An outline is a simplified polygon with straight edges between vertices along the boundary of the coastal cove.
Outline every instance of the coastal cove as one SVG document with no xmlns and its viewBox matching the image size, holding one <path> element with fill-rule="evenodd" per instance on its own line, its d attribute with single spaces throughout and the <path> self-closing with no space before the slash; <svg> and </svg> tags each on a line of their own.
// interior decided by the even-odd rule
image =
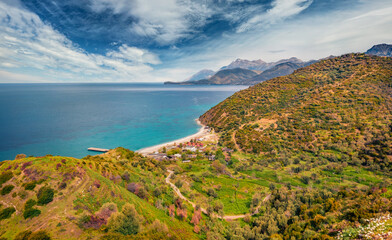
<svg viewBox="0 0 392 240">
<path fill-rule="evenodd" d="M 103 84 L 3 84 L 0 90 L 0 111 L 4 114 L 0 115 L 0 135 L 2 139 L 0 143 L 0 161 L 14 159 L 15 155 L 21 153 L 28 155 L 41 156 L 49 154 L 81 158 L 87 155 L 100 154 L 86 150 L 90 147 L 106 148 L 111 149 L 121 146 L 133 150 L 137 150 L 176 140 L 197 133 L 201 127 L 194 121 L 203 113 L 237 91 L 247 88 L 247 86 L 169 86 L 161 84 L 129 83 Z"/>
</svg>

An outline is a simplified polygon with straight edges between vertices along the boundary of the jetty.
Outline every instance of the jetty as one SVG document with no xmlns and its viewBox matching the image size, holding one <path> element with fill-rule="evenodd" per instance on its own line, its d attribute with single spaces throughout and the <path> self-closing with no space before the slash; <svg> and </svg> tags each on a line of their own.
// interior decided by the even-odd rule
<svg viewBox="0 0 392 240">
<path fill-rule="evenodd" d="M 110 150 L 108 149 L 99 148 L 91 147 L 87 149 L 89 150 L 88 151 L 104 152 L 108 152 Z"/>
</svg>

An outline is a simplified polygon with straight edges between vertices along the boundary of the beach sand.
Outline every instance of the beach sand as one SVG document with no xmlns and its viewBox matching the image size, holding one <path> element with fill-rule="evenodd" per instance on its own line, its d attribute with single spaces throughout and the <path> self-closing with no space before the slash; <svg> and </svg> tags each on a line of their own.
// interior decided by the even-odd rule
<svg viewBox="0 0 392 240">
<path fill-rule="evenodd" d="M 136 151 L 137 152 L 144 155 L 151 154 L 157 152 L 162 148 L 166 146 L 166 147 L 171 146 L 174 144 L 177 144 L 189 142 L 191 139 L 200 138 L 205 138 L 213 135 L 209 130 L 205 128 L 206 126 L 202 124 L 199 120 L 200 119 L 196 119 L 197 125 L 198 123 L 201 127 L 200 130 L 196 133 L 183 138 L 157 145 L 141 149 Z"/>
</svg>

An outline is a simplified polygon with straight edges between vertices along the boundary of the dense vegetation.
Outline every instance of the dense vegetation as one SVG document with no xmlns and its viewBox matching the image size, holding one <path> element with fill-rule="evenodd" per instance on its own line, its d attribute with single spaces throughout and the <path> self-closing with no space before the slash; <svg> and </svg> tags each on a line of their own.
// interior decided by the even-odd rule
<svg viewBox="0 0 392 240">
<path fill-rule="evenodd" d="M 279 162 L 286 166 L 298 158 L 305 161 L 323 163 L 325 159 L 330 162 L 346 162 L 351 165 L 361 166 L 374 170 L 382 170 L 387 173 L 391 170 L 392 150 L 392 58 L 370 56 L 363 54 L 349 54 L 340 57 L 324 60 L 310 66 L 301 69 L 288 76 L 276 78 L 237 93 L 213 108 L 201 117 L 202 122 L 211 126 L 217 131 L 222 133 L 220 144 L 246 152 L 265 155 L 269 161 Z"/>
<path fill-rule="evenodd" d="M 142 239 L 193 239 L 197 238 L 193 231 L 193 226 L 188 221 L 181 221 L 176 218 L 169 217 L 169 206 L 175 203 L 175 195 L 164 182 L 165 174 L 165 163 L 156 161 L 122 148 L 118 148 L 100 156 L 88 156 L 83 159 L 50 156 L 21 158 L 11 161 L 0 162 L 0 176 L 5 194 L 0 195 L 0 237 L 7 239 L 47 239 L 51 238 L 74 239 L 127 239 L 131 238 Z"/>
</svg>

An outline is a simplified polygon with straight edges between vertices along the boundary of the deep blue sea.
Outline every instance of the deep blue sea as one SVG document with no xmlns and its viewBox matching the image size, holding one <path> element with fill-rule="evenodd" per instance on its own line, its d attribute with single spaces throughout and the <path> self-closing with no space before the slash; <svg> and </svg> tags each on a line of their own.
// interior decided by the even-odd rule
<svg viewBox="0 0 392 240">
<path fill-rule="evenodd" d="M 0 161 L 14 159 L 17 154 L 22 153 L 27 155 L 40 156 L 48 154 L 76 157 L 80 158 L 95 153 L 87 151 L 87 147 L 112 148 L 120 146 L 133 150 L 139 149 L 184 137 L 197 132 L 199 127 L 194 120 L 209 109 L 245 86 L 181 86 L 157 84 L 128 84 L 0 84 Z"/>
</svg>

